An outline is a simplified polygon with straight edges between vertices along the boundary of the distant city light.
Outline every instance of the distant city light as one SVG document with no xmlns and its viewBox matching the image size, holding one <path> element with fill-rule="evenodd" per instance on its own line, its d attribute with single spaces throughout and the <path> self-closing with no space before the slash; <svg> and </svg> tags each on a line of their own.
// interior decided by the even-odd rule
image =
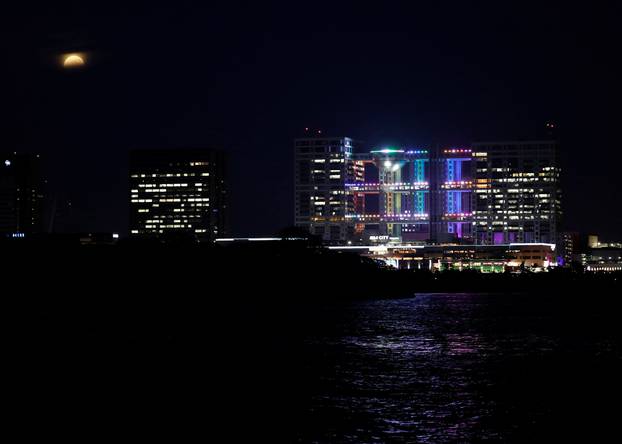
<svg viewBox="0 0 622 444">
<path fill-rule="evenodd" d="M 380 150 L 374 150 L 370 152 L 373 153 L 381 153 L 385 154 L 394 153 L 404 153 L 404 150 L 395 149 L 389 148 L 385 148 Z"/>
</svg>

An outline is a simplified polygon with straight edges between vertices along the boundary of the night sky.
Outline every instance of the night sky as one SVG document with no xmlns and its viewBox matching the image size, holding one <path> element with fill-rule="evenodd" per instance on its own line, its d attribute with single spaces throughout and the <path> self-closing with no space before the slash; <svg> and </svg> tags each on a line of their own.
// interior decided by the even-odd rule
<svg viewBox="0 0 622 444">
<path fill-rule="evenodd" d="M 585 3 L 580 7 L 531 5 L 524 2 L 374 2 L 367 6 L 360 2 L 224 3 L 228 6 L 197 2 L 151 0 L 142 2 L 52 2 L 4 11 L 0 34 L 2 50 L 1 150 L 40 152 L 47 161 L 50 195 L 73 202 L 74 213 L 64 229 L 128 232 L 127 155 L 131 148 L 222 146 L 229 152 L 233 232 L 237 235 L 267 235 L 293 223 L 293 140 L 305 126 L 322 129 L 325 135 L 351 136 L 369 145 L 401 144 L 413 147 L 432 144 L 465 145 L 473 141 L 543 137 L 546 121 L 556 122 L 561 143 L 566 228 L 597 233 L 606 239 L 622 239 L 620 111 L 621 85 L 617 63 L 620 56 L 620 6 Z M 69 71 L 58 68 L 59 54 L 83 50 L 89 55 L 87 69 Z"/>
</svg>

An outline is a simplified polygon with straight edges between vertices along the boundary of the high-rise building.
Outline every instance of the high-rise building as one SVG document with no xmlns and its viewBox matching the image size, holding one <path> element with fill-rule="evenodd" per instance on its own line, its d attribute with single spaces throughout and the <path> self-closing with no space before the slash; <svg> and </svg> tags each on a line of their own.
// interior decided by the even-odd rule
<svg viewBox="0 0 622 444">
<path fill-rule="evenodd" d="M 434 149 L 431 159 L 432 166 L 431 183 L 431 201 L 432 205 L 431 218 L 431 240 L 436 243 L 458 242 L 463 243 L 470 243 L 474 242 L 473 233 L 473 187 L 475 180 L 475 163 L 471 148 L 457 147 Z"/>
<path fill-rule="evenodd" d="M 39 155 L 21 154 L 12 152 L 0 154 L 0 213 L 0 233 L 6 233 L 20 235 L 27 233 L 39 232 L 43 230 L 43 198 L 42 189 L 43 181 L 41 175 L 40 159 Z"/>
<path fill-rule="evenodd" d="M 558 233 L 557 248 L 557 252 L 558 262 L 562 265 L 568 266 L 572 264 L 574 257 L 580 252 L 580 236 L 578 232 L 573 232 L 567 231 Z"/>
<path fill-rule="evenodd" d="M 225 154 L 221 151 L 208 149 L 170 149 L 166 150 L 137 150 L 130 153 L 130 192 L 131 196 L 130 213 L 130 233 L 134 236 L 146 236 L 189 235 L 201 240 L 211 240 L 227 234 L 228 224 L 228 217 Z"/>
<path fill-rule="evenodd" d="M 429 151 L 425 149 L 409 149 L 383 148 L 355 155 L 356 161 L 364 170 L 365 180 L 346 184 L 347 195 L 352 196 L 355 203 L 355 212 L 346 214 L 346 220 L 356 225 L 355 233 L 358 241 L 370 237 L 380 239 L 426 240 L 429 236 L 429 178 L 430 174 L 429 161 Z"/>
<path fill-rule="evenodd" d="M 474 231 L 476 244 L 504 244 L 516 242 L 530 242 L 556 243 L 561 215 L 560 169 L 557 157 L 557 142 L 547 141 L 521 141 L 478 143 L 472 144 L 473 155 L 476 159 L 476 167 Z"/>
<path fill-rule="evenodd" d="M 365 153 L 354 153 L 354 143 L 348 138 L 308 138 L 295 140 L 296 160 L 296 225 L 307 229 L 332 243 L 379 241 L 450 243 L 489 245 L 525 242 L 556 243 L 560 214 L 559 169 L 556 158 L 556 143 L 548 141 L 479 143 L 470 148 L 462 147 L 423 149 L 392 148 L 386 147 Z"/>
<path fill-rule="evenodd" d="M 326 242 L 341 243 L 353 238 L 356 226 L 346 219 L 346 214 L 354 214 L 355 202 L 354 197 L 346 192 L 346 184 L 364 181 L 362 165 L 353 158 L 355 143 L 352 139 L 345 137 L 334 137 L 330 138 L 318 137 L 296 139 L 294 143 L 295 153 L 295 226 L 306 229 Z"/>
</svg>

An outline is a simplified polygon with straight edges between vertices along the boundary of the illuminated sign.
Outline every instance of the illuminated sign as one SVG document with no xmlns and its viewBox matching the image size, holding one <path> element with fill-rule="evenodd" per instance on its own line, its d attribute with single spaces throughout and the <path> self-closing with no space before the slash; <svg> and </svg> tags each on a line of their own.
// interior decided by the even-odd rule
<svg viewBox="0 0 622 444">
<path fill-rule="evenodd" d="M 391 237 L 388 235 L 372 235 L 368 238 L 373 242 L 399 242 L 401 238 L 397 237 Z"/>
</svg>

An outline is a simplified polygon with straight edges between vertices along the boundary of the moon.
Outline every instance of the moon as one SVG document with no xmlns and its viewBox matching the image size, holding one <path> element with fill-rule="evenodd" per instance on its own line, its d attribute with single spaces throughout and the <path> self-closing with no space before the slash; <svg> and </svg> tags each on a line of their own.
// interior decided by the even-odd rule
<svg viewBox="0 0 622 444">
<path fill-rule="evenodd" d="M 85 57 L 79 54 L 68 54 L 64 56 L 63 61 L 63 67 L 66 68 L 76 68 L 81 67 L 85 65 Z"/>
</svg>

